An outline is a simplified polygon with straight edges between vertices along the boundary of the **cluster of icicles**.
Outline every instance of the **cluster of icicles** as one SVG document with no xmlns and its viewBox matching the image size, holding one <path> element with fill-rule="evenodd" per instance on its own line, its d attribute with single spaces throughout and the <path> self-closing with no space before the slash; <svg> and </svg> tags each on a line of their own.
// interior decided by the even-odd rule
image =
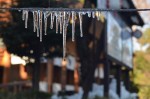
<svg viewBox="0 0 150 99">
<path fill-rule="evenodd" d="M 101 12 L 99 11 L 89 11 L 85 12 L 79 11 L 80 12 L 70 11 L 44 11 L 39 10 L 35 11 L 32 11 L 33 15 L 33 31 L 36 32 L 37 32 L 37 37 L 41 38 L 40 39 L 41 42 L 42 40 L 42 34 L 43 36 L 42 29 L 43 26 L 41 25 L 44 25 L 44 35 L 47 35 L 47 27 L 48 17 L 50 17 L 50 27 L 52 30 L 54 26 L 54 22 L 56 22 L 56 33 L 60 32 L 60 34 L 63 34 L 63 58 L 65 58 L 66 54 L 66 41 L 67 29 L 70 19 L 72 20 L 72 41 L 75 41 L 75 21 L 77 16 L 78 16 L 80 23 L 80 36 L 83 37 L 82 24 L 82 16 L 86 14 L 89 16 L 87 17 L 97 18 L 97 20 L 101 20 L 100 19 Z M 28 17 L 29 11 L 27 10 L 23 10 L 22 13 L 22 20 L 26 21 L 25 22 L 25 28 L 27 28 L 28 22 Z M 44 20 L 44 24 L 43 22 Z"/>
</svg>

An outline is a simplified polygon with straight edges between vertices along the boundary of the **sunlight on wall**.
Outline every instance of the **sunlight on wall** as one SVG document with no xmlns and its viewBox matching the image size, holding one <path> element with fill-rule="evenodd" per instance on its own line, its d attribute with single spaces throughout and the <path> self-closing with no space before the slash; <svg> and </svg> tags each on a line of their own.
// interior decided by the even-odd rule
<svg viewBox="0 0 150 99">
<path fill-rule="evenodd" d="M 25 65 L 26 64 L 25 60 L 22 59 L 18 56 L 11 54 L 11 64 L 13 65 L 20 64 Z"/>
<path fill-rule="evenodd" d="M 0 51 L 0 66 L 9 67 L 10 67 L 10 55 L 7 51 L 6 49 L 1 48 Z"/>
<path fill-rule="evenodd" d="M 25 70 L 25 66 L 21 65 L 20 67 L 20 71 L 19 71 L 21 79 L 27 79 L 28 77 L 28 75 L 26 71 Z"/>
</svg>

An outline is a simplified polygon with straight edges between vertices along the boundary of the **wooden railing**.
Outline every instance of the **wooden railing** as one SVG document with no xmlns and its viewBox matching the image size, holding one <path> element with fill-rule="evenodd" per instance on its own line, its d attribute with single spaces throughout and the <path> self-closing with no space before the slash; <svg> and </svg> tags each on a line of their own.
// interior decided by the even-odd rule
<svg viewBox="0 0 150 99">
<path fill-rule="evenodd" d="M 31 88 L 32 84 L 31 81 L 17 81 L 13 82 L 5 84 L 0 84 L 0 89 L 7 91 L 10 91 L 16 93 L 17 92 Z"/>
</svg>

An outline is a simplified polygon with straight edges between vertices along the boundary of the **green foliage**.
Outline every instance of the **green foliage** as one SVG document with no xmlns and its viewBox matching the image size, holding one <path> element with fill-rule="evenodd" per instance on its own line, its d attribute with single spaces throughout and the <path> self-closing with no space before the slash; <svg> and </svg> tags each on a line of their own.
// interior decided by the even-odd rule
<svg viewBox="0 0 150 99">
<path fill-rule="evenodd" d="M 130 84 L 130 92 L 133 93 L 138 93 L 139 91 L 138 85 L 136 84 L 132 81 Z"/>
<path fill-rule="evenodd" d="M 148 28 L 144 31 L 143 35 L 139 40 L 140 44 L 144 45 L 148 43 L 150 43 L 150 28 Z"/>
<path fill-rule="evenodd" d="M 135 64 L 133 75 L 135 76 L 133 76 L 134 78 L 134 82 L 137 86 L 138 85 L 139 90 L 139 94 L 142 99 L 148 99 L 148 98 L 144 98 L 142 97 L 147 97 L 147 96 L 149 97 L 149 94 L 146 94 L 150 92 L 150 87 L 147 86 L 150 86 L 150 62 L 148 58 L 150 54 L 149 52 L 149 54 L 142 52 L 136 52 L 136 57 L 134 62 Z M 145 87 L 146 85 L 146 89 Z"/>
<path fill-rule="evenodd" d="M 150 99 L 150 86 L 143 86 L 139 87 L 140 89 L 140 93 L 139 94 L 141 98 L 142 99 Z"/>
<path fill-rule="evenodd" d="M 133 75 L 133 81 L 137 86 L 139 89 L 139 93 L 140 99 L 149 99 L 150 97 L 150 93 L 149 95 L 150 91 L 150 48 L 148 48 L 145 52 L 141 51 L 136 52 L 136 56 L 134 60 L 134 69 L 132 77 Z M 150 28 L 149 28 L 145 30 L 143 34 L 143 36 L 139 41 L 142 46 L 146 45 L 144 44 L 149 44 L 150 42 Z"/>
</svg>

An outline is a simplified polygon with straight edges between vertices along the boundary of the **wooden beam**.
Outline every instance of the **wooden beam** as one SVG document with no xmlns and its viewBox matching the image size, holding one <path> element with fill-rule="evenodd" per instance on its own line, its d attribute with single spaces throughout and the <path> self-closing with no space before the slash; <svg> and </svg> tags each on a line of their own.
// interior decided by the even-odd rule
<svg viewBox="0 0 150 99">
<path fill-rule="evenodd" d="M 117 86 L 117 90 L 116 90 L 119 97 L 121 97 L 121 67 L 122 66 L 118 65 L 116 67 L 116 74 L 117 84 L 116 88 Z"/>
<path fill-rule="evenodd" d="M 106 57 L 104 64 L 104 96 L 107 97 L 109 96 L 109 80 L 110 68 L 110 64 L 107 58 Z"/>
<path fill-rule="evenodd" d="M 130 84 L 130 81 L 129 70 L 124 70 L 125 76 L 125 81 L 124 79 L 125 83 L 125 86 L 128 91 L 130 90 L 130 86 L 129 88 Z"/>
<path fill-rule="evenodd" d="M 47 78 L 48 88 L 48 92 L 50 92 L 51 94 L 52 90 L 53 78 L 53 67 L 54 69 L 53 65 L 53 61 L 49 59 L 48 58 L 47 69 Z"/>
<path fill-rule="evenodd" d="M 66 85 L 66 81 L 67 77 L 66 79 L 67 75 L 67 69 L 66 71 L 67 67 L 66 69 L 67 61 L 66 60 L 62 60 L 62 64 L 61 75 L 61 86 L 63 93 L 66 89 L 65 90 Z"/>
</svg>

